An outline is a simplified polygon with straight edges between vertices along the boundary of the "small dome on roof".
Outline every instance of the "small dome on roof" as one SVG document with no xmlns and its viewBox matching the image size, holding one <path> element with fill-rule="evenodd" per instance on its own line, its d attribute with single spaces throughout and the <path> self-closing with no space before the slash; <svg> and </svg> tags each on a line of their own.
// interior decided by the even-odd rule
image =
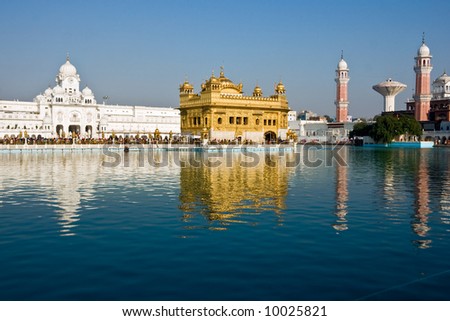
<svg viewBox="0 0 450 321">
<path fill-rule="evenodd" d="M 93 96 L 93 93 L 91 89 L 87 86 L 82 90 L 83 97 L 84 96 Z"/>
<path fill-rule="evenodd" d="M 262 96 L 263 92 L 262 94 L 262 89 L 257 85 L 256 85 L 253 92 L 253 96 L 257 96 L 258 97 Z"/>
<path fill-rule="evenodd" d="M 435 82 L 439 82 L 446 83 L 450 82 L 450 76 L 447 75 L 445 71 L 444 71 L 442 75 L 435 80 Z"/>
<path fill-rule="evenodd" d="M 214 75 L 212 75 L 209 80 L 211 83 L 218 83 L 219 81 L 218 77 L 217 79 Z"/>
<path fill-rule="evenodd" d="M 425 57 L 430 56 L 430 50 L 428 46 L 424 43 L 423 42 L 421 46 L 418 50 L 418 51 L 417 55 L 421 57 Z"/>
<path fill-rule="evenodd" d="M 63 88 L 60 86 L 58 85 L 53 88 L 53 93 L 56 95 L 60 94 L 64 94 L 65 92 Z"/>
<path fill-rule="evenodd" d="M 46 96 L 50 96 L 54 93 L 53 92 L 52 88 L 49 87 L 45 90 L 44 95 Z"/>
<path fill-rule="evenodd" d="M 232 83 L 232 82 L 229 78 L 225 77 L 224 73 L 224 69 L 222 65 L 220 68 L 221 69 L 220 74 L 220 76 L 218 80 L 222 83 L 227 83 L 225 82 Z"/>
<path fill-rule="evenodd" d="M 187 89 L 193 89 L 192 83 L 191 85 L 187 80 L 180 86 L 180 89 L 186 90 Z"/>
<path fill-rule="evenodd" d="M 276 92 L 283 92 L 285 91 L 285 87 L 281 81 L 277 84 L 276 88 Z"/>
</svg>

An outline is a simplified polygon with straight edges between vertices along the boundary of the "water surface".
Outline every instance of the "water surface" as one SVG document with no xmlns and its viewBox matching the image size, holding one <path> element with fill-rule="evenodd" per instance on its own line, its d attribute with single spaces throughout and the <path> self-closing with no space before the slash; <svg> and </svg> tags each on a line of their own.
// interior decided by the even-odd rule
<svg viewBox="0 0 450 321">
<path fill-rule="evenodd" d="M 150 155 L 133 152 L 119 155 L 120 164 L 114 164 L 112 159 L 98 151 L 30 153 L 0 153 L 0 299 L 5 300 L 450 300 L 450 188 L 449 149 L 373 149 L 344 147 L 333 161 L 333 151 L 316 148 L 282 153 L 256 152 L 246 156 L 236 151 L 218 155 L 194 152 L 160 152 Z"/>
</svg>

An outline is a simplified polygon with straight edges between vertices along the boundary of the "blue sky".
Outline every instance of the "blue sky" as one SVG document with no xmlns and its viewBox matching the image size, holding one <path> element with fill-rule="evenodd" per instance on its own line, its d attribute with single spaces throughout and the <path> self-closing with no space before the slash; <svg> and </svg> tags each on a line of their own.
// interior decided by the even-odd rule
<svg viewBox="0 0 450 321">
<path fill-rule="evenodd" d="M 10 1 L 0 3 L 0 99 L 30 100 L 49 85 L 54 86 L 56 75 L 68 52 L 81 77 L 82 87 L 88 84 L 100 102 L 102 96 L 108 95 L 111 103 L 135 105 L 164 106 L 179 106 L 178 86 L 187 78 L 199 92 L 201 82 L 210 77 L 212 70 L 218 75 L 220 66 L 224 66 L 226 76 L 236 82 L 243 82 L 245 94 L 251 94 L 256 83 L 262 88 L 265 95 L 272 95 L 274 84 L 281 79 L 286 87 L 290 107 L 295 110 L 308 109 L 323 114 L 335 115 L 335 71 L 342 49 L 350 69 L 349 98 L 349 114 L 358 117 L 370 117 L 379 113 L 383 105 L 382 97 L 371 89 L 373 85 L 390 77 L 409 86 L 397 99 L 397 109 L 404 108 L 404 101 L 411 96 L 414 88 L 414 57 L 420 45 L 423 31 L 433 56 L 432 79 L 438 78 L 445 68 L 450 69 L 450 42 L 446 20 L 450 13 L 450 1 L 331 1 L 158 1 L 92 1 Z"/>
</svg>

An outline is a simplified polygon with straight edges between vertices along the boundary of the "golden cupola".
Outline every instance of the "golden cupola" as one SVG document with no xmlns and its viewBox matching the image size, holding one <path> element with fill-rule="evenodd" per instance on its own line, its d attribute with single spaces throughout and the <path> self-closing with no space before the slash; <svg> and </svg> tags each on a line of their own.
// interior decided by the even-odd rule
<svg viewBox="0 0 450 321">
<path fill-rule="evenodd" d="M 192 84 L 190 84 L 186 79 L 185 82 L 181 85 L 180 86 L 180 93 L 185 94 L 193 94 L 193 92 L 194 88 Z"/>
<path fill-rule="evenodd" d="M 253 97 L 262 97 L 263 93 L 261 88 L 257 85 L 256 85 L 253 92 Z"/>
<path fill-rule="evenodd" d="M 281 81 L 280 81 L 275 88 L 275 93 L 279 95 L 284 95 L 286 92 L 285 87 Z"/>
</svg>

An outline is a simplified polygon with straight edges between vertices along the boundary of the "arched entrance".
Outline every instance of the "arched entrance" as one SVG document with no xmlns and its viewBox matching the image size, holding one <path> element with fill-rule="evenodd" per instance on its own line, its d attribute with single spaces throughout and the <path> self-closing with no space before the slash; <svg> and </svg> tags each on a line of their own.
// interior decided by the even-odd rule
<svg viewBox="0 0 450 321">
<path fill-rule="evenodd" d="M 61 125 L 57 125 L 56 128 L 56 132 L 59 137 L 62 137 L 64 130 L 64 126 L 60 124 Z"/>
<path fill-rule="evenodd" d="M 92 127 L 91 125 L 87 125 L 85 128 L 85 130 L 86 134 L 90 137 L 92 137 Z"/>
<path fill-rule="evenodd" d="M 69 129 L 69 133 L 75 134 L 74 133 L 78 135 L 80 132 L 80 125 L 70 125 L 68 131 Z"/>
<path fill-rule="evenodd" d="M 270 131 L 269 131 L 264 134 L 264 138 L 266 142 L 276 142 L 276 134 L 274 132 Z"/>
</svg>

